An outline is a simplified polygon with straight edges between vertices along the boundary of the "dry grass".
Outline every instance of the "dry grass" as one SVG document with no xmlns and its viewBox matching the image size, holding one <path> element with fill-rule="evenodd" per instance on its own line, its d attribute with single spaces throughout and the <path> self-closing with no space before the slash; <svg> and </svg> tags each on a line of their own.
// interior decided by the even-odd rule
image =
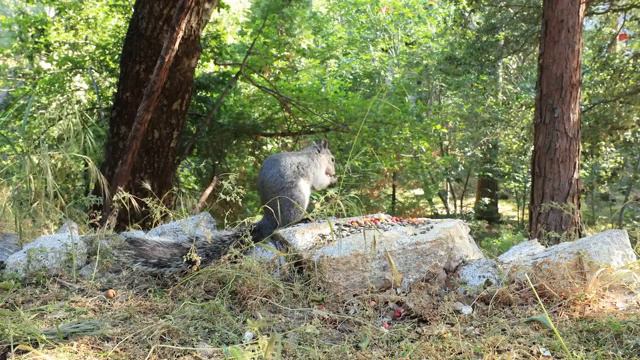
<svg viewBox="0 0 640 360">
<path fill-rule="evenodd" d="M 424 283 L 416 285 L 407 296 L 399 296 L 392 292 L 341 298 L 327 294 L 313 278 L 294 272 L 286 274 L 287 280 L 274 277 L 270 266 L 247 258 L 225 260 L 201 271 L 181 278 L 156 278 L 128 272 L 117 275 L 100 275 L 93 281 L 44 278 L 28 285 L 6 280 L 0 285 L 0 340 L 5 354 L 13 349 L 12 356 L 18 359 L 44 358 L 59 359 L 213 359 L 217 358 L 366 359 L 398 358 L 413 359 L 540 359 L 547 350 L 556 358 L 568 358 L 544 322 L 526 321 L 542 313 L 530 288 L 523 284 L 487 290 L 478 296 L 470 297 Z M 539 278 L 534 281 L 573 358 L 636 359 L 640 353 L 640 319 L 637 289 L 614 288 L 605 271 L 587 283 L 574 282 L 570 291 L 555 295 L 544 291 L 547 284 Z M 474 305 L 474 314 L 463 317 L 455 311 L 453 304 L 457 301 Z M 621 312 L 615 296 L 626 295 L 627 310 Z M 117 293 L 110 299 L 104 291 L 113 288 Z"/>
</svg>

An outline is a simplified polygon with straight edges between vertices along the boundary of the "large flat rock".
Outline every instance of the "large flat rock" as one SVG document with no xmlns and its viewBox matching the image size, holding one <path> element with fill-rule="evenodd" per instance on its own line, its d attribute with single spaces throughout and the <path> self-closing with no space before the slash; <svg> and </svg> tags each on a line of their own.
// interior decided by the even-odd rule
<svg viewBox="0 0 640 360">
<path fill-rule="evenodd" d="M 574 241 L 562 243 L 546 248 L 533 239 L 516 245 L 502 255 L 498 257 L 498 263 L 508 272 L 520 278 L 524 273 L 547 272 L 551 271 L 559 273 L 567 271 L 571 272 L 580 271 L 584 276 L 588 276 L 605 267 L 617 269 L 638 260 L 631 246 L 628 234 L 625 230 L 609 230 Z M 581 269 L 575 269 L 578 262 Z"/>
<path fill-rule="evenodd" d="M 31 273 L 38 272 L 44 272 L 50 274 L 59 274 L 71 269 L 78 269 L 86 263 L 87 259 L 87 246 L 83 240 L 79 237 L 77 225 L 71 222 L 67 222 L 57 233 L 50 235 L 44 235 L 37 238 L 24 246 L 21 250 L 10 255 L 6 260 L 6 271 L 17 274 L 18 276 L 23 277 Z"/>
<path fill-rule="evenodd" d="M 274 237 L 285 244 L 313 269 L 325 285 L 333 291 L 352 293 L 360 293 L 400 287 L 404 288 L 432 273 L 438 274 L 452 272 L 464 262 L 485 257 L 469 234 L 469 228 L 463 221 L 450 219 L 435 220 L 422 218 L 418 219 L 399 219 L 381 214 L 362 217 L 342 219 L 299 225 L 277 231 Z"/>
</svg>

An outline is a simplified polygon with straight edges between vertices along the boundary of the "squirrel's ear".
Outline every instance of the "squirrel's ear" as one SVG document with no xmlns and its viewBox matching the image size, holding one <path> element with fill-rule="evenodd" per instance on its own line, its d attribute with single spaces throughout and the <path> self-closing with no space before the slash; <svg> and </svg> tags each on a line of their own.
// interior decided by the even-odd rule
<svg viewBox="0 0 640 360">
<path fill-rule="evenodd" d="M 323 138 L 320 142 L 320 147 L 326 149 L 328 149 L 329 143 L 328 145 L 328 140 L 324 139 Z"/>
<path fill-rule="evenodd" d="M 316 150 L 316 152 L 320 153 L 322 150 L 322 143 L 319 141 L 315 141 L 312 143 L 312 147 Z"/>
</svg>

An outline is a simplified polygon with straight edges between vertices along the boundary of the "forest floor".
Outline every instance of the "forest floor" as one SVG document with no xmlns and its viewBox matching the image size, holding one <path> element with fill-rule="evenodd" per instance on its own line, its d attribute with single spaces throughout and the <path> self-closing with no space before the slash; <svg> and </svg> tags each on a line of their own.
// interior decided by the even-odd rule
<svg viewBox="0 0 640 360">
<path fill-rule="evenodd" d="M 0 358 L 33 359 L 208 359 L 226 358 L 247 359 L 257 358 L 324 359 L 549 359 L 553 358 L 618 359 L 640 358 L 640 294 L 613 287 L 605 281 L 591 281 L 587 284 L 562 284 L 533 280 L 546 307 L 540 306 L 530 286 L 521 284 L 489 289 L 476 296 L 467 296 L 422 284 L 413 287 L 411 293 L 400 296 L 391 290 L 385 293 L 354 296 L 329 295 L 311 276 L 290 273 L 285 281 L 272 275 L 272 267 L 248 258 L 232 256 L 198 272 L 178 278 L 143 277 L 139 274 L 97 275 L 92 279 L 43 277 L 28 285 L 5 279 L 0 285 Z M 472 315 L 463 315 L 455 310 L 457 301 L 473 306 Z M 550 313 L 551 322 L 544 317 L 544 309 Z M 623 294 L 625 301 L 615 298 Z"/>
<path fill-rule="evenodd" d="M 89 280 L 74 274 L 56 278 L 42 276 L 27 284 L 11 279 L 0 279 L 0 359 L 213 359 L 224 358 L 247 359 L 515 359 L 640 359 L 640 290 L 613 285 L 610 277 L 598 276 L 588 281 L 565 283 L 539 277 L 533 280 L 537 294 L 526 282 L 491 288 L 473 296 L 446 290 L 456 288 L 455 284 L 446 284 L 445 289 L 424 283 L 414 286 L 408 294 L 397 295 L 393 290 L 381 293 L 346 296 L 327 293 L 311 274 L 290 273 L 283 277 L 273 276 L 273 266 L 235 254 L 195 273 L 179 277 L 152 277 L 130 272 L 113 275 L 98 271 Z M 524 238 L 515 220 L 515 212 L 500 208 L 509 221 L 497 228 L 470 221 L 473 236 L 489 257 L 495 256 Z M 459 303 L 473 306 L 473 313 L 465 316 L 457 310 Z M 640 262 L 635 268 L 618 274 L 640 278 Z M 544 316 L 547 310 L 551 321 Z"/>
</svg>

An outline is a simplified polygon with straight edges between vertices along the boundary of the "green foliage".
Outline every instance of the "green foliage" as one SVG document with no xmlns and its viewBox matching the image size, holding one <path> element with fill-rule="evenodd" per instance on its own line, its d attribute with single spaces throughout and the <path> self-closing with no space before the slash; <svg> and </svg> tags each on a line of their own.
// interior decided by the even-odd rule
<svg viewBox="0 0 640 360">
<path fill-rule="evenodd" d="M 522 228 L 506 224 L 496 227 L 487 227 L 484 222 L 478 221 L 470 222 L 470 226 L 472 235 L 482 249 L 491 257 L 496 257 L 503 253 L 515 245 L 527 239 L 527 234 Z"/>
<path fill-rule="evenodd" d="M 254 184 L 261 161 L 275 151 L 297 149 L 312 138 L 327 137 L 337 160 L 340 186 L 328 195 L 314 195 L 314 216 L 348 215 L 395 210 L 398 215 L 470 217 L 477 176 L 496 177 L 500 186 L 502 220 L 525 227 L 530 187 L 531 122 L 535 95 L 540 13 L 540 1 L 341 1 L 327 0 L 304 2 L 257 0 L 226 2 L 216 9 L 202 37 L 203 51 L 196 73 L 195 91 L 182 141 L 181 162 L 173 195 L 177 198 L 175 209 L 154 207 L 157 218 L 191 212 L 204 188 L 217 176 L 219 180 L 205 207 L 219 219 L 231 223 L 260 213 Z M 119 53 L 132 9 L 130 1 L 104 0 L 22 2 L 3 0 L 0 16 L 0 89 L 0 123 L 0 223 L 19 229 L 52 229 L 65 216 L 84 222 L 89 208 L 98 200 L 87 196 L 100 178 L 97 169 L 101 161 L 111 98 L 117 83 Z M 586 20 L 583 63 L 583 215 L 589 231 L 618 225 L 633 230 L 640 222 L 638 199 L 640 191 L 638 93 L 638 9 L 632 6 L 624 13 L 594 2 Z M 632 36 L 624 42 L 617 39 L 622 31 Z M 137 199 L 154 204 L 158 199 Z M 397 197 L 391 198 L 394 183 Z"/>
<path fill-rule="evenodd" d="M 536 81 L 541 2 L 532 0 L 442 0 L 317 0 L 311 1 L 229 0 L 218 6 L 205 30 L 192 102 L 180 146 L 180 164 L 173 192 L 175 207 L 164 206 L 161 193 L 141 200 L 119 194 L 123 206 L 146 202 L 155 222 L 192 213 L 203 190 L 215 179 L 217 183 L 205 206 L 225 226 L 260 214 L 255 182 L 262 159 L 274 152 L 298 149 L 313 138 L 327 137 L 338 164 L 339 186 L 313 196 L 312 219 L 392 210 L 404 216 L 447 216 L 471 219 L 477 176 L 484 175 L 499 179 L 501 224 L 470 221 L 473 236 L 488 255 L 496 256 L 524 239 L 530 186 L 531 135 Z M 125 273 L 116 279 L 95 277 L 78 287 L 42 274 L 27 288 L 10 278 L 0 281 L 0 345 L 43 344 L 65 334 L 89 334 L 108 322 L 110 333 L 73 344 L 73 350 L 56 343 L 56 350 L 85 356 L 129 358 L 195 356 L 201 357 L 370 358 L 498 357 L 524 353 L 537 358 L 540 345 L 581 358 L 636 357 L 640 332 L 637 319 L 612 319 L 537 318 L 558 337 L 517 320 L 533 315 L 524 305 L 502 310 L 497 294 L 487 306 L 480 298 L 474 300 L 474 317 L 462 318 L 446 311 L 448 300 L 416 292 L 413 305 L 434 300 L 444 307 L 423 315 L 417 310 L 388 329 L 380 322 L 397 298 L 396 293 L 343 299 L 324 293 L 315 281 L 291 273 L 292 282 L 275 279 L 272 267 L 233 255 L 233 261 L 223 261 L 160 291 L 160 279 L 138 278 Z M 126 0 L 0 0 L 0 231 L 17 231 L 26 239 L 55 229 L 65 217 L 84 225 L 97 199 L 89 195 L 93 186 L 105 186 L 98 170 L 103 156 L 111 99 L 118 82 L 119 55 L 134 1 Z M 582 103 L 582 210 L 588 232 L 623 226 L 637 242 L 640 237 L 640 61 L 640 15 L 636 0 L 592 1 L 584 28 Z M 99 294 L 114 281 L 119 285 L 119 297 L 111 300 Z"/>
<path fill-rule="evenodd" d="M 568 348 L 564 340 L 549 314 L 538 294 L 528 275 L 525 274 L 526 279 L 538 302 L 544 313 L 542 316 L 531 317 L 526 321 L 538 321 L 544 324 L 548 328 L 552 330 L 555 337 L 567 357 L 570 358 L 572 357 L 572 353 Z"/>
<path fill-rule="evenodd" d="M 0 86 L 3 90 L 0 104 L 0 193 L 2 220 L 9 219 L 19 232 L 25 227 L 39 230 L 55 227 L 64 216 L 86 223 L 86 210 L 96 201 L 87 196 L 93 185 L 101 183 L 97 166 L 102 156 L 102 139 L 106 130 L 104 121 L 110 105 L 108 100 L 116 82 L 118 53 L 129 10 L 123 3 L 99 1 L 67 2 L 45 1 L 32 4 L 4 0 L 0 23 L 4 36 L 0 50 Z"/>
</svg>

